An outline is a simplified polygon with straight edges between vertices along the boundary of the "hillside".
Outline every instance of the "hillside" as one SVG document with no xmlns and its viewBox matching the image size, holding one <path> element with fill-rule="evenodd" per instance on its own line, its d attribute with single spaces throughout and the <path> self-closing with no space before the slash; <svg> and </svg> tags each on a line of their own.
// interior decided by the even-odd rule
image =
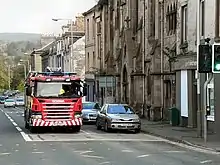
<svg viewBox="0 0 220 165">
<path fill-rule="evenodd" d="M 0 33 L 0 40 L 6 42 L 11 42 L 26 41 L 30 41 L 32 42 L 39 41 L 41 37 L 41 34 L 29 33 Z"/>
</svg>

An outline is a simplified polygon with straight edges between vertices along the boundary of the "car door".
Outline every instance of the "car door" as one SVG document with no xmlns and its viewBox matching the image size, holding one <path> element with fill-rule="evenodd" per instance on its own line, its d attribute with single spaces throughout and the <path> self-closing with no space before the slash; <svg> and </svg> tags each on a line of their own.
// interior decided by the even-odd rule
<svg viewBox="0 0 220 165">
<path fill-rule="evenodd" d="M 100 116 L 101 121 L 100 119 L 100 125 L 103 126 L 105 125 L 105 123 L 107 116 L 107 111 L 108 105 L 106 105 L 106 107 L 105 105 L 100 113 L 101 118 Z"/>
</svg>

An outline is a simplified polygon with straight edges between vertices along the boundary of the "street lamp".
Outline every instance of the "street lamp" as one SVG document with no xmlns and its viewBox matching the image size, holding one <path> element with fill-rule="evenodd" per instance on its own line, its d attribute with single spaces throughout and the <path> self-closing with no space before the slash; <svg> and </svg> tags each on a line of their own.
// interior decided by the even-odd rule
<svg viewBox="0 0 220 165">
<path fill-rule="evenodd" d="M 26 70 L 26 65 L 22 63 L 18 63 L 18 66 L 23 66 L 24 68 L 24 76 L 26 80 L 27 71 Z"/>
<path fill-rule="evenodd" d="M 73 51 L 73 20 L 71 19 L 66 19 L 56 18 L 58 19 L 54 18 L 53 17 L 52 21 L 58 21 L 63 20 L 72 22 L 71 23 L 71 52 L 69 60 L 69 71 L 71 72 L 72 67 L 72 63 Z M 75 73 L 75 68 L 74 71 Z"/>
<path fill-rule="evenodd" d="M 29 60 L 26 60 L 20 59 L 20 63 L 27 62 L 28 68 L 29 66 L 29 71 L 31 71 L 31 67 L 29 63 Z"/>
</svg>

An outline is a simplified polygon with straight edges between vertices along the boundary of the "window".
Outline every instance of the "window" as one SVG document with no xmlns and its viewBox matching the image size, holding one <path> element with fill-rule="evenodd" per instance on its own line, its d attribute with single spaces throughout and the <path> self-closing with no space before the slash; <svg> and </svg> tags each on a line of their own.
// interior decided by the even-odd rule
<svg viewBox="0 0 220 165">
<path fill-rule="evenodd" d="M 89 40 L 89 34 L 90 36 L 89 31 L 89 23 L 90 25 L 89 21 L 90 22 L 88 18 L 87 21 L 87 40 Z"/>
<path fill-rule="evenodd" d="M 93 50 L 93 67 L 97 68 L 96 67 L 96 61 L 95 52 Z"/>
<path fill-rule="evenodd" d="M 93 25 L 92 23 L 93 30 L 93 34 L 92 35 L 94 39 L 95 36 L 95 29 L 96 31 L 95 27 L 96 23 L 94 16 L 93 19 Z"/>
<path fill-rule="evenodd" d="M 205 30 L 205 4 L 204 0 L 201 2 L 201 22 L 200 20 L 201 24 L 200 26 L 201 28 L 201 36 L 204 36 Z"/>
<path fill-rule="evenodd" d="M 216 19 L 215 28 L 215 37 L 219 38 L 220 37 L 219 33 L 220 29 L 219 23 L 220 23 L 219 19 L 220 21 L 220 10 L 219 12 L 220 6 L 220 0 L 216 0 L 216 9 L 215 7 L 216 12 L 216 14 L 215 18 L 216 16 L 215 21 Z"/>
<path fill-rule="evenodd" d="M 155 36 L 155 0 L 150 0 L 151 7 L 150 12 L 150 36 Z"/>
<path fill-rule="evenodd" d="M 167 17 L 166 15 L 167 23 L 167 29 L 168 29 L 167 31 L 168 35 L 176 32 L 177 16 L 177 9 L 175 4 L 174 4 L 170 6 L 168 6 L 167 11 Z"/>
<path fill-rule="evenodd" d="M 87 58 L 87 62 L 88 72 L 90 68 L 89 57 L 89 53 L 88 51 Z"/>
<path fill-rule="evenodd" d="M 99 104 L 98 103 L 90 102 L 86 102 L 84 103 L 83 104 L 83 109 L 93 109 L 100 110 L 101 108 Z"/>
<path fill-rule="evenodd" d="M 38 97 L 75 97 L 80 96 L 82 95 L 80 91 L 81 90 L 79 85 L 76 85 L 77 82 L 77 84 L 80 82 L 76 81 L 71 83 L 63 82 L 37 82 L 37 87 L 35 92 L 35 96 Z"/>
<path fill-rule="evenodd" d="M 187 15 L 188 17 L 187 12 L 187 5 L 183 6 L 182 5 L 181 14 L 181 39 L 182 43 L 186 42 L 187 40 Z"/>
</svg>

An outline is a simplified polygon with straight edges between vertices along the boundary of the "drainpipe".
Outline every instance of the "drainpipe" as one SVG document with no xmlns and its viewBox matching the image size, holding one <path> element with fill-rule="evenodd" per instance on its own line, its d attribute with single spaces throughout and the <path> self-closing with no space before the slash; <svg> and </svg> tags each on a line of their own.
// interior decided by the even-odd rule
<svg viewBox="0 0 220 165">
<path fill-rule="evenodd" d="M 146 25 L 145 27 L 146 23 L 145 21 L 146 15 L 146 9 L 145 11 L 146 7 L 146 1 L 144 0 L 144 5 L 142 6 L 144 6 L 143 25 L 143 37 L 142 35 L 143 39 L 142 37 L 143 41 L 142 39 L 143 43 L 143 47 L 142 60 L 142 64 L 143 80 L 143 108 L 142 106 L 143 110 L 143 119 L 145 116 L 145 76 L 144 78 L 145 70 L 145 55 L 146 51 L 145 46 L 146 45 L 145 42 L 145 35 L 146 37 L 145 32 Z"/>
<path fill-rule="evenodd" d="M 164 105 L 164 74 L 163 76 L 164 70 L 164 56 L 163 52 L 164 46 L 164 11 L 163 7 L 164 3 L 164 0 L 161 0 L 159 1 L 161 5 L 161 119 L 163 119 Z"/>
</svg>

